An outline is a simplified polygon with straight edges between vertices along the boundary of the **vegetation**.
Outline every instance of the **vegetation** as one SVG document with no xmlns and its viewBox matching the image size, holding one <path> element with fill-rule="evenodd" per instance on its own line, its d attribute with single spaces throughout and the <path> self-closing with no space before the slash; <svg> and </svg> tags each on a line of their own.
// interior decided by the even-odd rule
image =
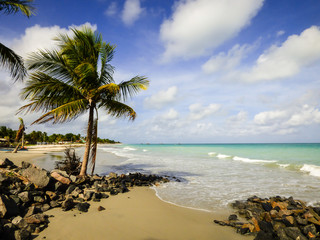
<svg viewBox="0 0 320 240">
<path fill-rule="evenodd" d="M 80 172 L 81 166 L 80 157 L 77 156 L 74 148 L 66 148 L 65 152 L 65 159 L 56 163 L 56 168 L 60 170 L 65 171 L 70 175 L 78 175 Z"/>
<path fill-rule="evenodd" d="M 25 133 L 24 136 L 25 140 L 28 144 L 47 143 L 71 142 L 80 142 L 85 138 L 80 136 L 80 134 L 66 133 L 68 134 L 53 134 L 48 136 L 46 132 L 37 131 L 33 131 L 29 134 Z M 0 126 L 0 137 L 8 139 L 9 141 L 13 143 L 18 131 L 12 129 L 5 126 Z M 120 142 L 108 139 L 105 139 L 97 138 L 97 142 L 100 143 L 106 143 L 111 144 L 116 143 L 120 143 Z"/>
<path fill-rule="evenodd" d="M 0 43 L 0 66 L 4 67 L 4 68 L 9 70 L 11 77 L 15 80 L 21 80 L 25 77 L 27 72 L 25 68 L 23 63 L 23 59 L 12 50 L 4 45 Z M 9 14 L 14 14 L 20 11 L 26 16 L 28 17 L 32 15 L 32 10 L 34 9 L 32 5 L 33 0 L 0 0 L 0 13 Z"/>
<path fill-rule="evenodd" d="M 102 109 L 108 114 L 114 117 L 127 117 L 131 120 L 135 119 L 136 113 L 132 108 L 123 103 L 126 99 L 147 88 L 149 81 L 144 77 L 137 76 L 128 81 L 124 81 L 118 84 L 116 84 L 113 78 L 113 73 L 114 67 L 109 64 L 113 57 L 115 46 L 108 43 L 104 42 L 101 35 L 94 32 L 88 28 L 84 28 L 80 30 L 73 29 L 73 36 L 63 35 L 59 35 L 56 39 L 58 46 L 58 50 L 40 50 L 32 54 L 30 58 L 27 62 L 29 70 L 33 71 L 22 92 L 22 97 L 31 102 L 19 109 L 20 111 L 29 112 L 36 112 L 41 111 L 46 113 L 32 123 L 45 123 L 51 121 L 54 123 L 61 123 L 72 120 L 89 111 L 86 141 L 86 147 L 82 163 L 80 176 L 86 175 L 88 163 L 90 159 L 90 151 L 92 150 L 91 160 L 95 161 L 95 146 L 97 137 L 98 109 Z"/>
</svg>

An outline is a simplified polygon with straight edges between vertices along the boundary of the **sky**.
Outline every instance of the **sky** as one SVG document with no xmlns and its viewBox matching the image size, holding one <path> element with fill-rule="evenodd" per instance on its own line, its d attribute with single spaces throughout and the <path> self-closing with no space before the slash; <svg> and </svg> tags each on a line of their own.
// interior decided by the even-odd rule
<svg viewBox="0 0 320 240">
<path fill-rule="evenodd" d="M 30 19 L 21 14 L 9 15 L 0 14 L 0 42 L 11 48 L 26 60 L 29 53 L 42 49 L 55 49 L 55 43 L 52 39 L 60 33 L 71 34 L 71 28 L 81 28 L 84 24 L 102 34 L 104 41 L 116 45 L 116 53 L 111 63 L 115 68 L 114 78 L 117 83 L 128 80 L 137 75 L 146 77 L 151 81 L 148 90 L 141 92 L 126 102 L 137 112 L 137 118 L 133 122 L 126 119 L 114 119 L 101 110 L 99 114 L 99 136 L 127 143 L 225 143 L 320 142 L 320 0 L 103 0 L 55 0 L 34 0 L 35 14 Z M 6 70 L 0 67 L 0 126 L 4 125 L 17 130 L 19 123 L 18 117 L 22 117 L 27 127 L 27 133 L 34 131 L 44 131 L 48 133 L 80 133 L 85 136 L 88 114 L 85 114 L 73 121 L 63 124 L 52 124 L 30 125 L 41 114 L 16 115 L 18 108 L 29 102 L 21 100 L 19 93 L 23 87 L 23 83 L 14 83 Z"/>
</svg>

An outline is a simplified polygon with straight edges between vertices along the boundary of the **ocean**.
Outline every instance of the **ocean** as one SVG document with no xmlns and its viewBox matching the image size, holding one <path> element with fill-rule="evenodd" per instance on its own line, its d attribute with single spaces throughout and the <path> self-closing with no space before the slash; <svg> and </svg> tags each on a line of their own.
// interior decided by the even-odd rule
<svg viewBox="0 0 320 240">
<path fill-rule="evenodd" d="M 141 144 L 129 145 L 125 144 L 115 145 L 100 145 L 98 149 L 98 156 L 96 170 L 97 174 L 107 174 L 112 171 L 118 173 L 141 172 L 151 174 L 167 175 L 171 178 L 175 177 L 179 181 L 172 181 L 155 188 L 158 197 L 165 201 L 181 206 L 212 211 L 217 211 L 227 208 L 228 204 L 236 200 L 244 200 L 254 195 L 261 197 L 269 197 L 278 195 L 287 197 L 292 196 L 297 199 L 303 200 L 310 204 L 320 203 L 320 143 L 311 143 L 309 144 Z M 83 150 L 77 151 L 80 157 Z"/>
</svg>

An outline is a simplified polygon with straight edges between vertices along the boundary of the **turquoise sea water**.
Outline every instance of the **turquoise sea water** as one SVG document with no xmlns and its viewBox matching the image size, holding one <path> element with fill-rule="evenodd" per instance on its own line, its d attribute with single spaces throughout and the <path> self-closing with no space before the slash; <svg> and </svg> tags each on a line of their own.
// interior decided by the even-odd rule
<svg viewBox="0 0 320 240">
<path fill-rule="evenodd" d="M 181 182 L 171 182 L 155 189 L 161 199 L 183 206 L 213 211 L 220 209 L 236 199 L 245 199 L 253 195 L 257 195 L 261 197 L 268 197 L 277 195 L 290 196 L 304 200 L 312 204 L 320 201 L 320 144 L 315 143 L 311 144 L 183 144 L 117 145 L 100 145 L 97 172 L 101 174 L 112 171 L 123 173 L 138 171 L 142 172 L 173 176 L 178 178 Z M 103 156 L 109 152 L 121 157 L 117 160 L 108 161 L 107 156 Z"/>
</svg>

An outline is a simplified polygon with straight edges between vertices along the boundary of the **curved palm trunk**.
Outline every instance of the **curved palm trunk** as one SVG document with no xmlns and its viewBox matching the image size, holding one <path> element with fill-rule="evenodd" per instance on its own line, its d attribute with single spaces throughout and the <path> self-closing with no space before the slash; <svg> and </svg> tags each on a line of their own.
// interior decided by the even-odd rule
<svg viewBox="0 0 320 240">
<path fill-rule="evenodd" d="M 13 152 L 13 153 L 17 153 L 18 150 L 20 145 L 20 142 L 18 142 L 16 147 Z"/>
<path fill-rule="evenodd" d="M 86 146 L 82 163 L 81 170 L 79 176 L 86 176 L 87 171 L 87 167 L 89 158 L 91 144 L 92 138 L 93 119 L 94 111 L 94 106 L 90 105 L 89 114 L 88 126 L 87 131 Z"/>
</svg>

